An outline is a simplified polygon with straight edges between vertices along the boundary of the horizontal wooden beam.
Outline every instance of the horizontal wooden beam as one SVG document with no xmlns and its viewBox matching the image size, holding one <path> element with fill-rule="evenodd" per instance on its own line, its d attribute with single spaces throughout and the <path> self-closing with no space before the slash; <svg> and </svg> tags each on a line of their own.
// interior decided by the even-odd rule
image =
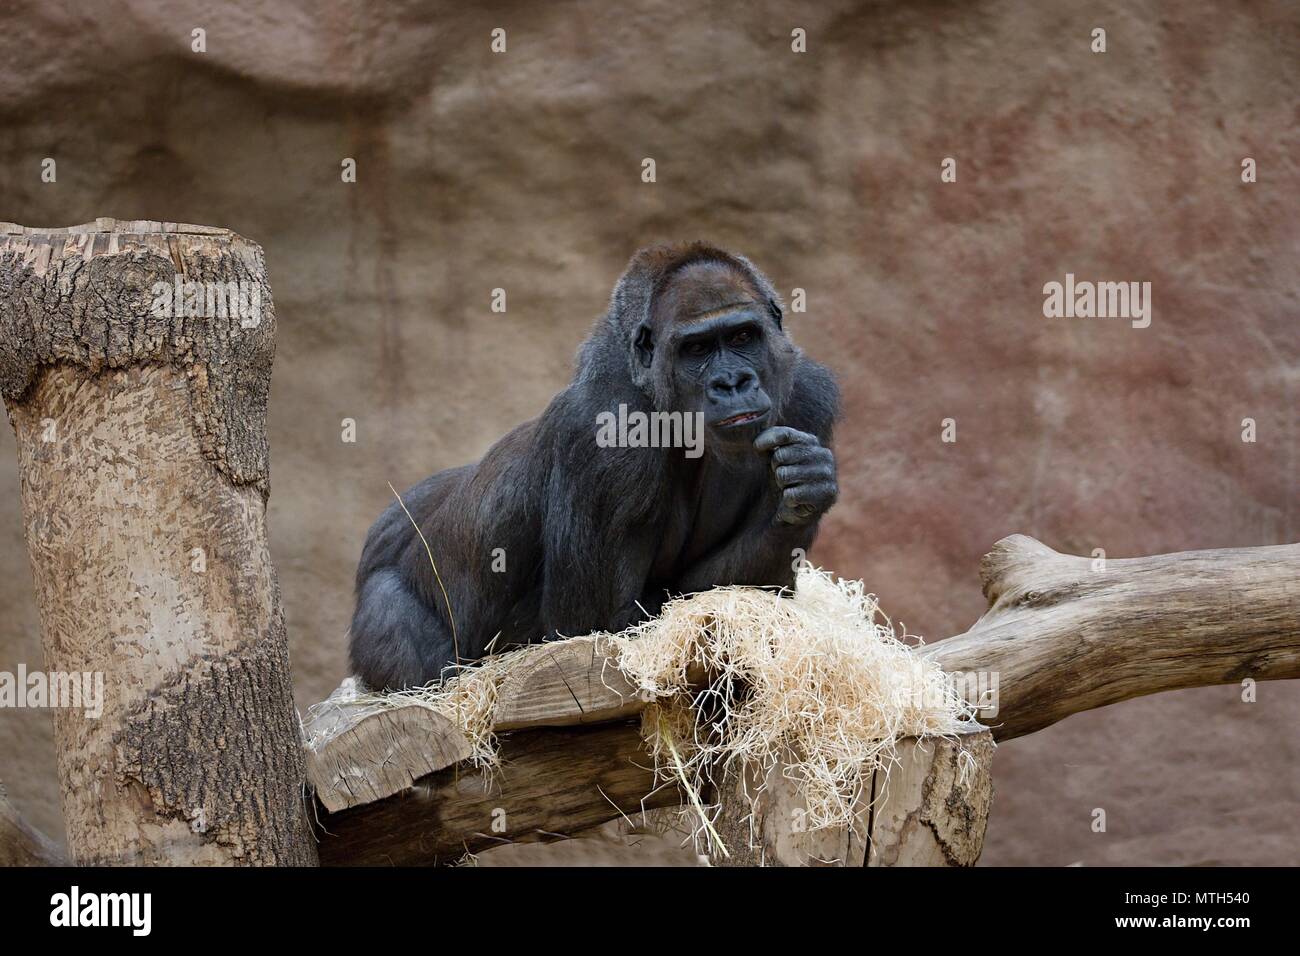
<svg viewBox="0 0 1300 956">
<path fill-rule="evenodd" d="M 494 726 L 499 732 L 541 726 L 561 726 L 596 723 L 624 719 L 640 712 L 646 704 L 615 663 L 615 654 L 607 637 L 577 638 L 540 645 L 513 668 L 501 683 L 494 713 Z"/>
<path fill-rule="evenodd" d="M 675 787 L 656 787 L 636 721 L 624 721 L 588 727 L 547 728 L 502 737 L 501 769 L 494 775 L 466 767 L 450 767 L 421 778 L 417 784 L 387 799 L 331 814 L 321 809 L 317 825 L 322 865 L 426 865 L 455 862 L 466 855 L 506 843 L 558 840 L 624 815 L 632 819 L 639 811 L 679 805 L 682 797 Z"/>
</svg>

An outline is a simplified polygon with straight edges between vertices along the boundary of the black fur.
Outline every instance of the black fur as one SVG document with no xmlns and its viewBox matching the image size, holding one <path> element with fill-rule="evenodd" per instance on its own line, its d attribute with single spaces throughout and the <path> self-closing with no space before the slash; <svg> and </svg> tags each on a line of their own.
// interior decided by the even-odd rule
<svg viewBox="0 0 1300 956">
<path fill-rule="evenodd" d="M 745 259 L 702 244 L 645 249 L 634 257 L 612 294 L 610 307 L 579 351 L 575 377 L 539 418 L 521 425 L 498 442 L 479 463 L 438 473 L 402 494 L 426 539 L 441 578 L 440 587 L 421 539 L 396 501 L 371 528 L 357 573 L 357 606 L 350 630 L 352 667 L 369 687 L 394 689 L 428 683 L 458 658 L 465 663 L 514 644 L 621 628 L 659 610 L 667 596 L 728 584 L 793 586 L 796 550 L 811 546 L 820 516 L 835 498 L 833 455 L 828 450 L 839 397 L 830 373 L 795 349 L 783 330 L 780 298 L 765 277 Z M 766 393 L 773 407 L 760 428 L 764 451 L 737 425 L 719 439 L 708 429 L 703 457 L 690 459 L 678 448 L 596 447 L 597 414 L 626 404 L 630 410 L 734 410 Z M 727 282 L 763 307 L 738 313 L 761 325 L 758 344 L 721 345 L 696 367 L 673 350 L 677 316 L 664 317 L 669 304 L 725 298 Z M 690 299 L 687 274 L 699 274 L 700 298 Z M 505 571 L 492 570 L 497 548 L 504 550 Z"/>
</svg>

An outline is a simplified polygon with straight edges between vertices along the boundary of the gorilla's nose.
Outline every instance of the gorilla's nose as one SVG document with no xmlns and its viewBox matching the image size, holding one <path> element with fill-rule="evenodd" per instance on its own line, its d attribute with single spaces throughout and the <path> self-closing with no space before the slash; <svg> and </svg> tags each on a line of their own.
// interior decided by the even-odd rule
<svg viewBox="0 0 1300 956">
<path fill-rule="evenodd" d="M 707 390 L 709 397 L 716 400 L 728 400 L 745 394 L 753 390 L 757 382 L 756 377 L 752 372 L 746 370 L 719 373 L 710 379 Z"/>
</svg>

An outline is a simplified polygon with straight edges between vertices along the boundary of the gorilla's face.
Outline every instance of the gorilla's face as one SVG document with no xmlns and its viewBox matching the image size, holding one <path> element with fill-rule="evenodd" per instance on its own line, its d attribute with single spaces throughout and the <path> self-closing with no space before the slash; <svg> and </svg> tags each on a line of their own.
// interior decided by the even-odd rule
<svg viewBox="0 0 1300 956">
<path fill-rule="evenodd" d="M 689 265 L 676 272 L 654 298 L 649 325 L 640 328 L 636 345 L 639 359 L 648 367 L 654 366 L 657 409 L 701 414 L 707 429 L 706 446 L 724 455 L 752 449 L 755 436 L 774 423 L 788 388 L 788 377 L 794 349 L 781 328 L 777 304 L 763 298 L 745 273 L 725 263 L 706 261 Z"/>
</svg>

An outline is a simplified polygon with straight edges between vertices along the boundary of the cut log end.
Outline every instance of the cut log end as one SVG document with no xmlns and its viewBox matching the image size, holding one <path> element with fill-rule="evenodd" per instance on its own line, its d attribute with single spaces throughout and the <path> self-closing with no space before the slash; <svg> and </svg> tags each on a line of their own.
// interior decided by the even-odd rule
<svg viewBox="0 0 1300 956">
<path fill-rule="evenodd" d="M 149 234 L 224 235 L 231 236 L 238 235 L 228 228 L 164 221 L 136 220 L 120 220 L 110 217 L 101 217 L 91 222 L 67 227 L 30 227 L 11 222 L 0 221 L 0 235 L 40 235 L 44 234 L 61 235 L 94 233 Z"/>
<path fill-rule="evenodd" d="M 0 231 L 0 391 L 8 404 L 25 403 L 44 370 L 57 366 L 73 367 L 87 381 L 104 372 L 149 364 L 172 366 L 186 381 L 192 411 L 189 416 L 202 442 L 204 455 L 237 484 L 253 484 L 266 494 L 268 454 L 265 425 L 274 342 L 275 313 L 260 246 L 228 230 L 172 223 L 99 221 L 60 229 L 38 229 L 7 223 Z"/>
<path fill-rule="evenodd" d="M 474 748 L 452 722 L 428 708 L 414 705 L 396 707 L 359 702 L 351 678 L 329 698 L 315 708 L 305 725 L 307 778 L 324 807 L 332 813 L 380 800 L 408 789 L 419 778 L 469 758 Z"/>
<path fill-rule="evenodd" d="M 540 645 L 505 676 L 499 688 L 494 721 L 495 728 L 502 731 L 537 725 L 560 726 L 602 722 L 626 718 L 640 711 L 644 706 L 635 689 L 612 661 L 613 651 L 606 637 L 572 639 Z"/>
</svg>

